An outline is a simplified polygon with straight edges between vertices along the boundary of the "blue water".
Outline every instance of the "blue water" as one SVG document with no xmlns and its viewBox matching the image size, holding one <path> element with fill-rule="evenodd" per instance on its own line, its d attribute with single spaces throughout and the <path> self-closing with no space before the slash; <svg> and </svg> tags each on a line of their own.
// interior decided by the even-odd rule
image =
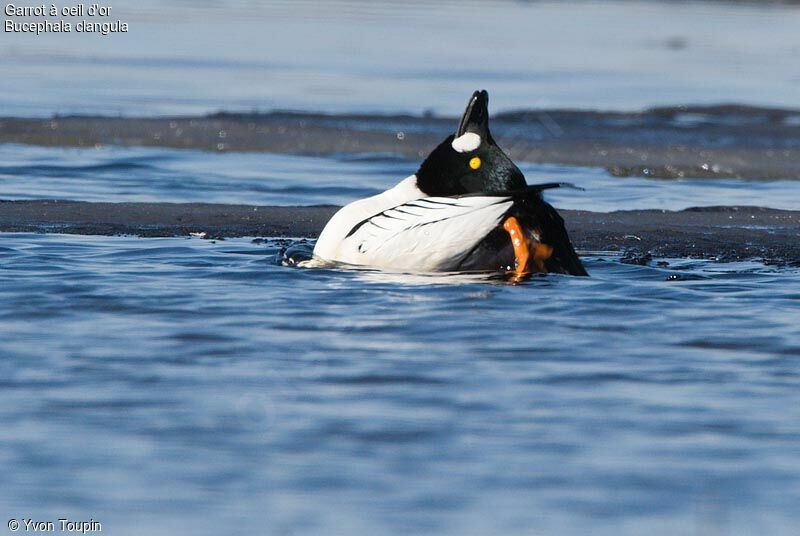
<svg viewBox="0 0 800 536">
<path fill-rule="evenodd" d="M 629 1 L 576 2 L 491 0 L 445 1 L 348 0 L 256 1 L 247 0 L 117 0 L 109 21 L 123 20 L 131 24 L 128 34 L 4 34 L 0 44 L 0 115 L 31 116 L 78 113 L 121 115 L 197 114 L 225 110 L 293 109 L 337 112 L 362 111 L 459 114 L 472 90 L 485 86 L 492 94 L 493 110 L 563 107 L 637 110 L 651 105 L 731 102 L 796 108 L 800 73 L 800 6 L 745 2 L 653 2 Z"/>
<path fill-rule="evenodd" d="M 49 199 L 117 202 L 201 202 L 282 205 L 342 204 L 384 191 L 417 170 L 420 161 L 379 154 L 359 154 L 334 157 L 311 157 L 263 153 L 222 153 L 141 147 L 129 148 L 108 146 L 87 149 L 39 147 L 0 143 L 0 199 Z M 547 199 L 559 208 L 601 211 L 648 209 L 679 210 L 696 206 L 738 205 L 800 210 L 797 182 L 792 180 L 754 181 L 735 179 L 712 179 L 652 180 L 632 177 L 618 178 L 601 169 L 519 162 L 528 183 L 564 182 L 584 189 L 563 188 L 546 192 Z"/>
<path fill-rule="evenodd" d="M 21 234 L 3 234 L 0 250 L 1 459 L 4 467 L 0 503 L 9 517 L 96 519 L 110 534 L 354 534 L 440 533 L 457 534 L 793 534 L 800 519 L 800 337 L 800 271 L 768 268 L 756 263 L 727 264 L 671 259 L 667 267 L 629 266 L 602 252 L 585 256 L 591 279 L 551 276 L 515 286 L 448 277 L 410 277 L 380 273 L 290 269 L 272 264 L 279 244 L 239 239 L 221 241 Z"/>
<path fill-rule="evenodd" d="M 0 459 L 5 469 L 0 504 L 9 517 L 96 519 L 112 534 L 314 534 L 393 533 L 792 534 L 800 519 L 800 367 L 800 270 L 751 262 L 726 264 L 682 259 L 656 259 L 647 267 L 623 264 L 615 253 L 582 252 L 591 279 L 549 276 L 514 286 L 475 277 L 290 269 L 275 264 L 281 240 L 96 237 L 0 233 Z M 414 161 L 375 155 L 324 158 L 135 148 L 69 149 L 0 145 L 0 188 L 5 198 L 301 204 L 344 202 L 388 187 L 415 167 Z M 525 164 L 529 181 L 566 180 L 587 190 L 566 189 L 549 196 L 558 206 L 598 210 L 641 207 L 747 203 L 798 209 L 790 182 L 619 180 L 600 170 Z"/>
</svg>

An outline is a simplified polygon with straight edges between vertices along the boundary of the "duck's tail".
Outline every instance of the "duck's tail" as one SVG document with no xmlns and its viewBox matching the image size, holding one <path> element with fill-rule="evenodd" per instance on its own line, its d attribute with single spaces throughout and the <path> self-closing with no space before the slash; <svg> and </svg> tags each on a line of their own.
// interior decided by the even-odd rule
<svg viewBox="0 0 800 536">
<path fill-rule="evenodd" d="M 523 189 L 511 192 L 468 194 L 473 195 L 513 197 L 514 202 L 504 217 L 501 224 L 473 249 L 461 264 L 460 269 L 467 270 L 479 270 L 494 266 L 503 269 L 513 269 L 517 275 L 552 272 L 580 276 L 588 275 L 571 243 L 562 218 L 552 206 L 544 200 L 541 194 L 543 190 L 560 187 L 576 187 L 567 183 L 546 183 L 527 186 Z"/>
<path fill-rule="evenodd" d="M 521 262 L 517 254 L 517 272 L 552 272 L 580 276 L 588 275 L 572 245 L 563 220 L 554 207 L 542 199 L 540 191 L 545 188 L 536 189 L 537 184 L 527 195 L 520 195 L 510 209 L 504 224 L 507 227 L 516 221 L 523 234 L 522 240 L 528 240 L 529 257 L 526 262 Z"/>
</svg>

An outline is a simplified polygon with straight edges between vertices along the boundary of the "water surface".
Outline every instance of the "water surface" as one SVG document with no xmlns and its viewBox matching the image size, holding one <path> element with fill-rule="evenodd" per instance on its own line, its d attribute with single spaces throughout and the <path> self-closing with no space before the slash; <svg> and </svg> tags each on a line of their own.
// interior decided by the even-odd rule
<svg viewBox="0 0 800 536">
<path fill-rule="evenodd" d="M 112 534 L 230 533 L 501 533 L 686 534 L 718 532 L 792 534 L 798 522 L 800 433 L 800 338 L 800 272 L 751 263 L 723 264 L 665 258 L 666 266 L 628 266 L 601 252 L 585 257 L 591 279 L 551 276 L 514 286 L 449 278 L 283 268 L 271 262 L 280 244 L 248 240 L 148 239 L 3 233 L 0 254 L 0 347 L 2 374 L 0 451 L 8 468 L 0 496 L 5 511 L 46 518 L 59 515 L 99 519 Z"/>
<path fill-rule="evenodd" d="M 123 0 L 114 2 L 111 19 L 130 22 L 129 33 L 106 36 L 91 34 L 5 34 L 0 47 L 0 100 L 4 115 L 43 117 L 55 114 L 153 115 L 283 109 L 338 112 L 362 111 L 458 114 L 473 89 L 487 87 L 497 110 L 563 107 L 633 110 L 655 105 L 728 102 L 796 107 L 800 67 L 800 8 L 796 5 L 712 2 L 542 2 L 480 1 L 411 2 L 343 0 L 266 1 L 222 0 L 204 2 Z"/>
<path fill-rule="evenodd" d="M 40 147 L 0 143 L 0 199 L 48 199 L 117 202 L 196 202 L 277 205 L 343 204 L 386 190 L 417 170 L 420 161 L 381 154 L 355 154 L 330 157 L 316 157 L 263 153 L 232 153 L 218 154 L 204 151 L 104 146 L 90 149 Z M 754 181 L 735 179 L 704 179 L 656 180 L 631 177 L 613 177 L 604 169 L 520 162 L 520 167 L 529 183 L 564 182 L 584 189 L 565 188 L 547 191 L 546 198 L 559 208 L 599 211 L 650 209 L 678 210 L 695 206 L 743 205 L 792 210 L 800 209 L 796 180 Z"/>
</svg>

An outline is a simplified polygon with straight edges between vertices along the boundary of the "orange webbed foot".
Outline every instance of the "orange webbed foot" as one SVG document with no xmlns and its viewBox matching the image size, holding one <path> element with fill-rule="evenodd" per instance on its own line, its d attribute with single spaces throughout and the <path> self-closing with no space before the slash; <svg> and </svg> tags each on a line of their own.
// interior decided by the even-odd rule
<svg viewBox="0 0 800 536">
<path fill-rule="evenodd" d="M 516 217 L 510 215 L 503 224 L 503 228 L 509 233 L 515 256 L 515 278 L 518 279 L 529 273 L 528 264 L 531 257 L 531 243 Z"/>
<path fill-rule="evenodd" d="M 531 240 L 527 233 L 523 231 L 522 227 L 518 219 L 513 216 L 509 216 L 504 222 L 503 227 L 509 235 L 514 250 L 515 258 L 515 273 L 514 280 L 518 281 L 533 271 L 544 273 L 548 271 L 545 265 L 545 261 L 551 257 L 554 249 L 549 245 L 541 242 Z"/>
</svg>

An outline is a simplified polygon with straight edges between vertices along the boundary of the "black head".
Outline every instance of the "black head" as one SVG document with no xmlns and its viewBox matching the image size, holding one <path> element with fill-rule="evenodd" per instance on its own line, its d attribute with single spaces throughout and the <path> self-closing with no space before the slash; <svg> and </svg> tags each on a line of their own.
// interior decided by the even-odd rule
<svg viewBox="0 0 800 536">
<path fill-rule="evenodd" d="M 488 121 L 488 93 L 484 90 L 474 92 L 467 106 L 455 134 L 448 137 L 430 154 L 422 164 L 416 174 L 418 187 L 428 195 L 447 196 L 481 192 L 492 193 L 520 190 L 526 186 L 525 178 L 519 169 L 495 142 L 489 130 Z"/>
</svg>

